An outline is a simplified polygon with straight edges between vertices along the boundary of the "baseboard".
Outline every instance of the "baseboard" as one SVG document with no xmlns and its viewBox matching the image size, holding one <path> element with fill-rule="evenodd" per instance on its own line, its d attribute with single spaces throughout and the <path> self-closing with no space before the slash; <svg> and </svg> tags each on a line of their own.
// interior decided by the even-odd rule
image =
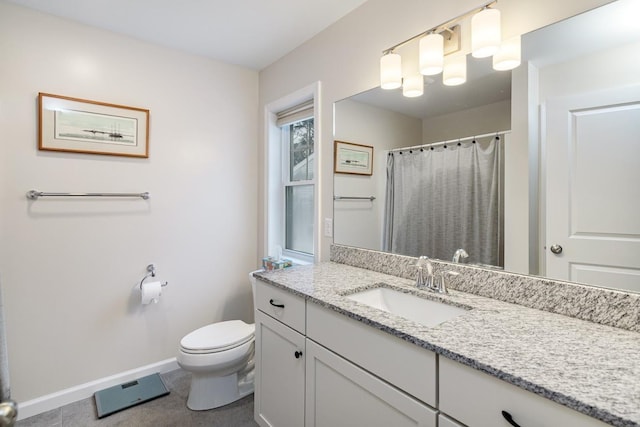
<svg viewBox="0 0 640 427">
<path fill-rule="evenodd" d="M 168 372 L 179 368 L 175 357 L 166 360 L 93 381 L 63 390 L 31 400 L 18 403 L 18 420 L 24 419 L 77 401 L 91 397 L 97 391 L 157 372 L 162 373 Z"/>
</svg>

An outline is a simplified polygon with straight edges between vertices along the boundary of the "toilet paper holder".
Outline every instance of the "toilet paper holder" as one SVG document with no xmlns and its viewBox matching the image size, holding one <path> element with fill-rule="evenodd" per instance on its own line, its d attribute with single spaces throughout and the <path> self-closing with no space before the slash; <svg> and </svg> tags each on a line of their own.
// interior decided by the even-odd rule
<svg viewBox="0 0 640 427">
<path fill-rule="evenodd" d="M 150 264 L 146 267 L 147 273 L 142 279 L 140 282 L 139 286 L 140 290 L 142 290 L 142 286 L 145 280 L 150 277 L 155 277 L 156 273 L 156 268 L 154 263 Z M 161 286 L 164 287 L 168 285 L 168 281 L 163 281 L 165 282 L 161 282 Z"/>
</svg>

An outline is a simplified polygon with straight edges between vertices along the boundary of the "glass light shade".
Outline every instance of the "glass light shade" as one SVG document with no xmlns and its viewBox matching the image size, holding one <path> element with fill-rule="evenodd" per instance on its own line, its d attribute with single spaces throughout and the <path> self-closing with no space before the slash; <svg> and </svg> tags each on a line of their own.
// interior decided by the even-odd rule
<svg viewBox="0 0 640 427">
<path fill-rule="evenodd" d="M 405 77 L 403 83 L 403 95 L 406 97 L 416 97 L 421 96 L 424 92 L 424 79 L 422 74 L 418 73 Z"/>
<path fill-rule="evenodd" d="M 402 74 L 401 55 L 393 53 L 389 53 L 382 56 L 380 60 L 380 73 L 381 89 L 395 89 L 402 86 Z"/>
<path fill-rule="evenodd" d="M 444 60 L 443 79 L 443 84 L 449 86 L 454 86 L 462 84 L 466 82 L 467 71 L 466 60 L 466 55 L 460 53 L 446 56 Z"/>
<path fill-rule="evenodd" d="M 521 64 L 521 41 L 520 36 L 516 36 L 502 42 L 499 50 L 493 57 L 493 66 L 494 70 L 502 71 L 511 70 L 517 67 Z"/>
<path fill-rule="evenodd" d="M 501 43 L 501 15 L 499 10 L 487 8 L 474 15 L 471 20 L 471 28 L 472 56 L 476 58 L 481 58 L 488 57 L 495 54 L 498 50 Z"/>
<path fill-rule="evenodd" d="M 424 75 L 435 75 L 443 71 L 444 49 L 444 39 L 442 35 L 433 33 L 421 38 L 419 45 L 419 54 L 420 72 Z"/>
</svg>

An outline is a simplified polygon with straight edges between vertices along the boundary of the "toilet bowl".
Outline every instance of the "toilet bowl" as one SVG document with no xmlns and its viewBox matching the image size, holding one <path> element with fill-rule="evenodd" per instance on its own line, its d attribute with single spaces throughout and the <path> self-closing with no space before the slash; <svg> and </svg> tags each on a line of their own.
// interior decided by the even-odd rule
<svg viewBox="0 0 640 427">
<path fill-rule="evenodd" d="M 194 410 L 206 410 L 216 408 L 233 402 L 254 392 L 254 357 L 255 325 L 246 323 L 240 320 L 230 320 L 207 325 L 188 334 L 181 340 L 177 360 L 179 366 L 192 374 L 191 385 L 187 402 L 187 408 Z M 255 279 L 250 272 L 250 279 L 253 292 L 255 289 Z"/>
</svg>

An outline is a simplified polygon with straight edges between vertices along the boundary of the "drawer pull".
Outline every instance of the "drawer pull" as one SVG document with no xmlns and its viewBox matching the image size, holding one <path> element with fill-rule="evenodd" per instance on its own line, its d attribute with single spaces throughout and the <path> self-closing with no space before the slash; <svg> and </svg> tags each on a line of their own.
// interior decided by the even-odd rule
<svg viewBox="0 0 640 427">
<path fill-rule="evenodd" d="M 521 427 L 519 424 L 514 421 L 512 416 L 511 415 L 511 414 L 506 411 L 502 410 L 502 415 L 509 424 L 515 427 Z"/>
<path fill-rule="evenodd" d="M 296 359 L 299 359 L 303 355 L 302 351 L 295 351 L 294 355 Z"/>
<path fill-rule="evenodd" d="M 280 308 L 284 308 L 286 306 L 283 304 L 279 304 L 274 301 L 274 299 L 270 299 L 269 303 L 273 306 L 276 307 Z"/>
</svg>

